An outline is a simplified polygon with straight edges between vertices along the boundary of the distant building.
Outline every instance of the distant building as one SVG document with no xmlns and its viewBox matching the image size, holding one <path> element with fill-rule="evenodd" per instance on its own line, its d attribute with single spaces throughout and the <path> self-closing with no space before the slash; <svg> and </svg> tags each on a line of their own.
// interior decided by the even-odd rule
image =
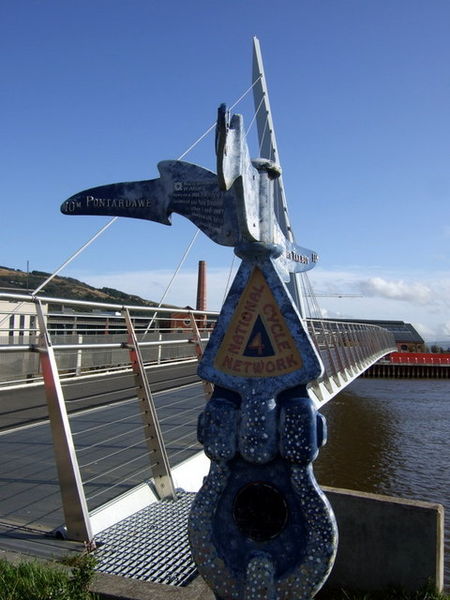
<svg viewBox="0 0 450 600">
<path fill-rule="evenodd" d="M 185 306 L 185 312 L 177 312 L 171 313 L 170 328 L 179 332 L 181 332 L 187 329 L 191 331 L 192 327 L 189 311 L 195 310 L 191 306 Z M 197 322 L 197 316 L 196 319 Z"/>
<path fill-rule="evenodd" d="M 397 347 L 397 352 L 410 352 L 417 353 L 426 351 L 424 340 L 410 323 L 406 323 L 402 321 L 378 320 L 371 320 L 351 319 L 351 322 L 376 325 L 388 330 L 393 334 Z M 340 319 L 334 319 L 338 321 L 347 321 Z"/>
<path fill-rule="evenodd" d="M 36 313 L 33 306 L 31 309 L 29 303 L 17 302 L 4 300 L 0 300 L 0 337 L 3 343 L 28 343 L 30 337 L 35 335 L 38 331 Z M 43 304 L 44 319 L 46 316 L 47 310 L 47 306 Z"/>
</svg>

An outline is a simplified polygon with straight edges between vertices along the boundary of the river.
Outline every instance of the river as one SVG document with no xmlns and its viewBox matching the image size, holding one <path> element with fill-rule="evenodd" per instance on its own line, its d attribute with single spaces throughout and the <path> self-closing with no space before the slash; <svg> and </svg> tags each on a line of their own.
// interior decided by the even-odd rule
<svg viewBox="0 0 450 600">
<path fill-rule="evenodd" d="M 328 443 L 322 449 L 314 467 L 319 484 L 410 499 L 442 503 L 445 508 L 445 580 L 447 590 L 450 585 L 450 447 L 448 441 L 450 430 L 450 380 L 430 380 L 416 379 L 404 380 L 359 378 L 320 410 L 327 417 L 328 431 Z"/>
</svg>

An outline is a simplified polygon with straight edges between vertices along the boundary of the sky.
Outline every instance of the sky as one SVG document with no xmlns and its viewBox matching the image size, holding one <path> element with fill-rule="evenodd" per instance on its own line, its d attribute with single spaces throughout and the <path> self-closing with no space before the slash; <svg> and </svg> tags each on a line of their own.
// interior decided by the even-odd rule
<svg viewBox="0 0 450 600">
<path fill-rule="evenodd" d="M 450 340 L 450 4 L 449 0 L 281 0 L 276 4 L 267 0 L 173 0 L 167 3 L 149 0 L 0 0 L 0 140 L 1 208 L 0 265 L 52 273 L 107 223 L 109 217 L 63 216 L 58 209 L 64 200 L 83 189 L 108 183 L 156 178 L 158 161 L 179 158 L 214 122 L 219 103 L 233 104 L 251 85 L 252 36 L 257 35 L 261 44 L 290 215 L 297 243 L 317 251 L 321 262 L 309 275 L 325 317 L 395 319 L 411 322 L 427 340 Z M 159 302 L 196 229 L 181 216 L 174 215 L 172 227 L 133 219 L 119 219 L 61 273 L 97 286 L 109 286 Z M 220 309 L 230 271 L 237 266 L 232 249 L 219 246 L 200 233 L 164 301 L 194 306 L 197 261 L 208 261 L 208 309 Z M 214 137 L 212 132 L 183 159 L 215 170 Z M 241 113 L 249 126 L 254 114 L 250 93 L 232 110 Z M 257 155 L 257 146 L 250 133 L 251 155 Z"/>
</svg>

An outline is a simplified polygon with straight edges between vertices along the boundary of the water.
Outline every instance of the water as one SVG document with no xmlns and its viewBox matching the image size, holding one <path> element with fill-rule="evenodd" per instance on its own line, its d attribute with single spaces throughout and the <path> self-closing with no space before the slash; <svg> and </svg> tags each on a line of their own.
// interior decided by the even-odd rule
<svg viewBox="0 0 450 600">
<path fill-rule="evenodd" d="M 441 503 L 445 508 L 445 573 L 446 589 L 450 586 L 450 447 L 448 441 L 450 430 L 450 380 L 424 380 L 358 379 L 320 410 L 327 418 L 329 435 L 327 444 L 322 450 L 314 466 L 318 481 L 324 485 L 413 499 Z"/>
</svg>

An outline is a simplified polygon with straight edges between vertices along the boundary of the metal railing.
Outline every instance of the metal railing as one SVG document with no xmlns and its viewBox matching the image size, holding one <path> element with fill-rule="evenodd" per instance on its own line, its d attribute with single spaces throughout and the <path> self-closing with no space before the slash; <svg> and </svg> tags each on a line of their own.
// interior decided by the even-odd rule
<svg viewBox="0 0 450 600">
<path fill-rule="evenodd" d="M 329 400 L 378 360 L 387 354 L 396 350 L 396 346 L 393 334 L 384 328 L 371 324 L 358 323 L 323 319 L 308 319 L 306 322 L 308 331 L 321 357 L 324 367 L 324 372 L 322 377 L 308 385 L 309 394 L 317 403 L 322 404 Z"/>
<path fill-rule="evenodd" d="M 207 341 L 219 313 L 212 311 L 201 312 L 190 309 L 141 307 L 41 297 L 41 303 L 98 310 L 103 309 L 103 313 L 48 312 L 46 319 L 47 329 L 53 340 L 53 348 L 59 352 L 58 367 L 62 378 L 130 368 L 127 344 L 127 331 L 121 312 L 125 308 L 129 310 L 138 339 L 145 366 L 169 364 L 175 361 L 192 360 L 198 357 L 198 344 L 192 344 L 196 336 L 193 324 L 197 327 L 201 344 Z M 396 350 L 394 339 L 390 332 L 376 325 L 323 319 L 307 319 L 305 323 L 312 340 L 320 355 L 324 365 L 323 382 L 341 377 L 346 382 L 355 373 L 359 373 L 385 354 Z M 40 363 L 37 348 L 39 328 L 16 327 L 9 330 L 8 323 L 15 310 L 7 311 L 4 307 L 0 312 L 0 356 L 0 386 L 41 381 Z M 27 307 L 15 315 L 27 315 L 29 319 L 36 315 L 32 299 L 28 296 L 14 294 L 0 294 L 0 302 L 6 299 Z"/>
<path fill-rule="evenodd" d="M 171 377 L 177 365 L 197 362 L 218 316 L 217 312 L 186 309 L 126 306 L 111 304 L 3 293 L 0 298 L 0 391 L 12 385 L 26 387 L 31 383 L 44 385 L 45 390 L 65 519 L 69 537 L 83 541 L 92 539 L 89 498 L 97 505 L 101 494 L 110 501 L 111 493 L 105 494 L 106 487 L 122 490 L 124 481 L 141 481 L 151 476 L 159 498 L 174 495 L 169 462 L 147 374 L 153 369 L 168 367 L 167 377 Z M 309 394 L 319 404 L 325 403 L 382 356 L 396 349 L 393 337 L 387 330 L 373 325 L 339 321 L 308 319 L 305 324 L 324 364 L 324 376 L 309 385 Z M 92 444 L 78 444 L 86 432 L 80 431 L 73 433 L 68 414 L 76 401 L 79 410 L 93 405 L 89 398 L 73 398 L 72 383 L 79 384 L 81 396 L 87 390 L 87 381 L 95 380 L 105 386 L 116 376 L 131 382 L 127 402 L 134 403 L 129 416 L 120 416 L 119 421 L 125 423 L 130 417 L 132 428 L 123 434 L 131 436 L 131 443 L 118 442 L 118 449 L 99 458 L 96 453 L 102 445 L 107 448 L 112 439 L 110 422 L 96 426 Z M 195 442 L 195 422 L 203 402 L 196 398 L 189 401 L 188 412 L 192 431 L 176 442 L 180 446 L 187 442 L 196 452 L 201 449 Z M 103 462 L 113 465 L 92 475 L 93 466 Z M 211 385 L 205 385 L 203 400 L 211 393 Z M 100 426 L 103 432 L 104 445 L 97 440 Z M 108 487 L 101 479 L 108 475 Z M 118 459 L 124 452 L 122 464 Z M 96 488 L 100 479 L 103 485 Z M 55 306 L 65 307 L 56 311 Z M 89 440 L 90 428 L 86 433 Z"/>
<path fill-rule="evenodd" d="M 38 355 L 38 367 L 31 375 L 33 379 L 42 380 L 45 392 L 67 535 L 70 539 L 91 542 L 93 535 L 85 486 L 105 477 L 105 473 L 112 477 L 107 487 L 114 487 L 128 478 L 129 469 L 135 474 L 135 467 L 139 464 L 138 472 L 150 471 L 157 498 L 175 497 L 170 464 L 146 370 L 154 365 L 172 365 L 183 360 L 196 362 L 211 326 L 205 313 L 192 310 L 114 305 L 44 297 L 30 297 L 13 294 L 0 294 L 0 300 L 15 302 L 11 310 L 0 317 L 0 326 L 9 343 L 0 345 L 0 354 L 7 357 L 34 354 Z M 99 458 L 80 464 L 68 412 L 61 374 L 66 378 L 78 379 L 87 372 L 91 373 L 97 367 L 105 370 L 129 370 L 134 383 L 133 389 L 127 392 L 138 406 L 141 423 L 133 425 L 133 442 L 108 454 L 100 460 L 113 461 L 114 466 L 82 481 L 82 470 L 99 464 Z M 87 315 L 76 313 L 77 323 L 69 322 L 71 336 L 62 335 L 61 323 L 67 327 L 67 314 L 54 317 L 48 307 L 60 303 L 83 310 L 91 309 L 107 311 L 96 315 L 96 327 L 100 324 L 103 329 L 103 335 L 96 334 L 96 341 L 82 339 L 83 329 L 87 327 Z M 114 341 L 106 338 L 114 321 Z M 117 456 L 126 452 L 125 463 L 117 463 Z M 88 449 L 98 448 L 99 444 L 96 440 Z M 130 459 L 130 451 L 138 454 Z M 111 442 L 111 437 L 106 435 L 107 444 Z M 147 464 L 142 468 L 142 458 Z"/>
<path fill-rule="evenodd" d="M 39 297 L 41 304 L 49 306 L 59 305 L 98 312 L 60 312 L 44 311 L 45 327 L 53 341 L 53 347 L 58 353 L 58 369 L 62 378 L 130 368 L 127 343 L 128 333 L 122 312 L 128 309 L 141 349 L 145 366 L 169 364 L 176 361 L 196 360 L 197 354 L 191 320 L 193 318 L 202 339 L 206 342 L 218 313 L 195 311 L 191 309 L 140 307 L 44 297 Z M 37 326 L 35 305 L 36 301 L 28 296 L 2 293 L 0 299 L 0 386 L 43 381 L 37 348 L 40 331 Z M 7 300 L 14 304 L 9 310 Z"/>
</svg>

